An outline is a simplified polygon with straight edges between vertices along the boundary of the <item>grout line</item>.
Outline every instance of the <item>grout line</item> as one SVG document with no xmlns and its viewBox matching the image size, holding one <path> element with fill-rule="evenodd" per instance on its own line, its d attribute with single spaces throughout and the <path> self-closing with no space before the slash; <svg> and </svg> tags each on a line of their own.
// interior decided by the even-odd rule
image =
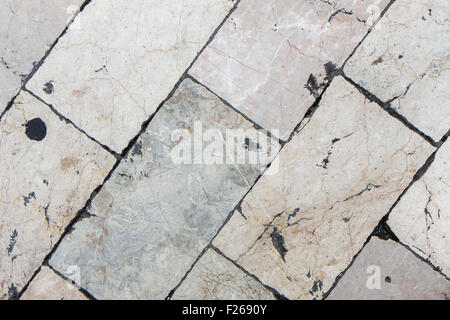
<svg viewBox="0 0 450 320">
<path fill-rule="evenodd" d="M 432 268 L 432 270 L 438 273 L 442 276 L 448 281 L 450 281 L 450 279 L 447 275 L 442 272 L 441 268 L 437 267 L 431 263 L 432 262 L 428 259 L 423 257 L 415 252 L 411 247 L 404 243 L 400 241 L 398 241 L 398 244 L 404 247 L 409 251 L 417 258 Z"/>
<path fill-rule="evenodd" d="M 254 279 L 255 280 L 273 294 L 276 299 L 279 300 L 289 300 L 289 299 L 275 289 L 265 284 L 257 277 L 249 272 L 236 262 L 230 258 L 225 255 L 222 251 L 213 245 L 211 244 L 209 248 L 213 250 L 221 256 L 232 263 L 240 270 L 248 276 Z"/>
<path fill-rule="evenodd" d="M 100 191 L 104 185 L 111 177 L 116 168 L 122 160 L 118 159 L 112 168 L 103 181 L 103 183 L 95 188 L 92 192 L 90 196 L 83 207 L 76 213 L 74 217 L 67 225 L 61 235 L 59 239 L 53 246 L 48 254 L 44 258 L 42 263 L 27 283 L 21 290 L 17 298 L 19 299 L 27 289 L 29 285 L 33 279 L 41 269 L 42 265 L 46 265 L 50 266 L 49 261 L 54 253 L 58 248 L 61 242 L 62 242 L 66 235 L 71 233 L 73 229 L 75 224 L 85 218 L 91 217 L 89 210 L 92 202 L 95 197 Z"/>
<path fill-rule="evenodd" d="M 217 98 L 225 105 L 241 116 L 252 124 L 255 129 L 262 132 L 268 136 L 268 137 L 277 141 L 281 145 L 285 144 L 287 142 L 280 138 L 271 133 L 271 132 L 255 122 L 250 118 L 234 107 L 227 101 L 223 98 L 213 91 L 208 87 L 193 76 L 189 74 L 185 77 L 191 80 L 195 83 L 205 88 L 206 89 Z"/>
<path fill-rule="evenodd" d="M 97 299 L 84 289 L 82 288 L 72 280 L 68 278 L 57 270 L 52 267 L 53 266 L 47 265 L 45 265 L 49 268 L 58 276 L 62 278 L 65 281 L 70 283 L 75 287 L 77 288 L 80 293 L 84 295 L 87 299 L 92 300 L 97 300 Z"/>
<path fill-rule="evenodd" d="M 342 65 L 341 68 L 343 70 L 348 61 L 351 59 L 358 49 L 369 35 L 390 8 L 395 2 L 397 0 L 390 0 L 390 1 L 382 11 L 375 22 L 369 29 L 362 39 L 356 46 L 349 56 L 346 59 Z"/>
<path fill-rule="evenodd" d="M 49 107 L 54 114 L 59 117 L 60 120 L 65 122 L 70 125 L 71 125 L 76 129 L 82 133 L 88 138 L 99 145 L 106 151 L 113 155 L 116 159 L 121 159 L 121 155 L 116 152 L 112 150 L 107 146 L 101 143 L 94 138 L 87 134 L 84 130 L 80 128 L 72 122 L 72 121 L 61 114 L 50 104 L 47 103 L 34 93 L 26 88 L 24 88 L 23 91 L 28 93 L 36 99 L 42 103 Z"/>
<path fill-rule="evenodd" d="M 343 78 L 349 83 L 353 86 L 363 95 L 370 101 L 376 103 L 384 110 L 390 115 L 398 120 L 407 127 L 419 135 L 430 144 L 434 147 L 438 147 L 438 143 L 437 143 L 430 137 L 414 126 L 407 118 L 400 114 L 391 107 L 389 103 L 384 102 L 373 94 L 355 82 L 343 73 Z"/>
<path fill-rule="evenodd" d="M 45 53 L 43 57 L 36 63 L 34 65 L 31 71 L 25 77 L 22 81 L 22 84 L 17 94 L 13 97 L 4 110 L 0 115 L 0 121 L 3 116 L 12 106 L 15 99 L 25 87 L 28 82 L 34 75 L 41 66 L 45 61 L 52 51 L 58 42 L 61 37 L 64 36 L 68 29 L 76 18 L 92 0 L 85 0 L 81 5 L 78 11 L 73 15 L 72 19 L 68 22 L 63 30 L 53 43 L 51 44 L 49 48 Z"/>
</svg>

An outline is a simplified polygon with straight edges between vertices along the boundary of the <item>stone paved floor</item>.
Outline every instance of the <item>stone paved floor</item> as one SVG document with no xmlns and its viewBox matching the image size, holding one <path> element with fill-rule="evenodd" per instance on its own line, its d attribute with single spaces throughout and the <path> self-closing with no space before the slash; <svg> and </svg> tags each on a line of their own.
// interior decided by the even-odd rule
<svg viewBox="0 0 450 320">
<path fill-rule="evenodd" d="M 109 0 L 1 0 L 0 55 L 0 299 L 449 299 L 450 290 L 450 142 L 445 142 L 450 134 L 450 2 L 446 0 L 273 0 L 137 0 L 131 1 Z"/>
</svg>

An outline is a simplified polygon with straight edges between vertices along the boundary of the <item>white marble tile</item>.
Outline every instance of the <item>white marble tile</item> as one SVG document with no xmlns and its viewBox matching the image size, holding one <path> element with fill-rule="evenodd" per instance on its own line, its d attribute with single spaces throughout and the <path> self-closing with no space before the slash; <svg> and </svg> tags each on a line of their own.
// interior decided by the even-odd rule
<svg viewBox="0 0 450 320">
<path fill-rule="evenodd" d="M 420 180 L 415 182 L 392 211 L 387 222 L 397 237 L 419 255 L 427 259 L 442 271 L 445 275 L 450 276 L 450 157 L 450 142 L 446 141 L 437 152 L 434 161 L 425 174 Z"/>
<path fill-rule="evenodd" d="M 31 72 L 35 64 L 43 57 L 50 46 L 63 31 L 66 26 L 82 4 L 84 0 L 42 0 L 38 1 L 32 0 L 3 0 L 1 3 L 2 9 L 0 13 L 0 54 L 0 113 L 3 111 L 7 104 L 18 92 L 22 84 L 22 80 Z"/>
<path fill-rule="evenodd" d="M 279 173 L 271 175 L 264 175 L 257 183 L 243 201 L 240 212 L 235 213 L 213 242 L 223 253 L 260 279 L 265 284 L 274 288 L 287 297 L 293 299 L 321 298 L 331 287 L 338 275 L 346 268 L 372 231 L 410 182 L 414 174 L 425 162 L 434 149 L 429 143 L 387 113 L 378 105 L 369 101 L 341 77 L 336 77 L 326 91 L 320 105 L 307 125 L 278 153 Z"/>
<path fill-rule="evenodd" d="M 60 40 L 45 63 L 27 85 L 29 89 L 52 105 L 61 113 L 94 138 L 119 153 L 123 150 L 139 131 L 142 123 L 150 117 L 159 105 L 168 95 L 176 83 L 235 3 L 229 0 L 179 0 L 175 1 L 143 0 L 126 1 L 116 0 L 97 0 L 91 2 L 76 19 L 67 32 Z M 52 90 L 45 92 L 46 84 L 51 85 Z"/>
<path fill-rule="evenodd" d="M 287 139 L 296 126 L 321 92 L 333 72 L 333 64 L 339 67 L 361 40 L 376 16 L 389 1 L 318 1 L 314 0 L 300 1 L 295 0 L 273 1 L 247 0 L 239 3 L 237 10 L 230 17 L 213 40 L 203 52 L 190 71 L 192 75 L 222 97 L 255 122 L 268 130 L 278 129 L 282 139 Z"/>
<path fill-rule="evenodd" d="M 61 120 L 45 105 L 26 92 L 22 92 L 16 99 L 14 105 L 0 120 L 0 179 L 1 183 L 0 194 L 0 237 L 0 298 L 4 299 L 14 295 L 21 290 L 41 264 L 73 217 L 84 205 L 93 190 L 100 185 L 116 161 L 113 156 L 72 126 Z"/>
<path fill-rule="evenodd" d="M 450 92 L 447 87 L 450 80 L 450 37 L 449 33 L 450 21 L 450 2 L 446 0 L 404 0 L 395 2 L 389 9 L 375 29 L 366 39 L 346 65 L 344 71 L 350 78 L 385 102 L 392 101 L 392 106 L 415 126 L 436 141 L 440 140 L 450 127 Z"/>
<path fill-rule="evenodd" d="M 96 215 L 76 223 L 73 232 L 67 235 L 50 260 L 50 265 L 70 277 L 65 271 L 72 265 L 80 266 L 81 279 L 73 279 L 98 299 L 163 299 L 175 288 L 225 220 L 273 157 L 269 157 L 255 165 L 245 164 L 209 164 L 204 161 L 196 162 L 194 152 L 194 164 L 179 163 L 173 156 L 179 146 L 189 141 L 187 136 L 180 137 L 176 132 L 181 129 L 192 135 L 195 142 L 200 123 L 206 136 L 206 132 L 216 132 L 219 136 L 217 142 L 229 140 L 225 129 L 242 129 L 245 133 L 237 142 L 237 150 L 241 150 L 248 154 L 265 152 L 261 140 L 248 143 L 248 138 L 258 133 L 247 120 L 230 108 L 226 106 L 215 96 L 204 88 L 188 79 L 183 82 L 172 97 L 155 116 L 130 153 L 120 164 L 94 200 L 89 213 Z M 205 154 L 211 144 L 206 143 L 200 148 Z M 279 148 L 278 143 L 271 140 L 276 152 Z M 262 139 L 268 139 L 265 134 L 261 133 Z M 192 146 L 189 142 L 189 155 Z M 261 146 L 255 148 L 249 145 Z"/>
<path fill-rule="evenodd" d="M 327 298 L 329 300 L 447 300 L 450 295 L 450 282 L 404 247 L 390 240 L 385 241 L 373 236 L 364 248 Z"/>
<path fill-rule="evenodd" d="M 87 300 L 87 297 L 82 294 L 71 282 L 65 280 L 48 267 L 44 265 L 39 272 L 31 282 L 27 289 L 21 297 L 21 300 Z"/>
<path fill-rule="evenodd" d="M 254 279 L 236 267 L 234 264 L 211 249 L 209 249 L 196 264 L 187 277 L 177 289 L 172 297 L 172 300 L 271 300 L 275 299 L 274 295 L 258 282 Z"/>
</svg>

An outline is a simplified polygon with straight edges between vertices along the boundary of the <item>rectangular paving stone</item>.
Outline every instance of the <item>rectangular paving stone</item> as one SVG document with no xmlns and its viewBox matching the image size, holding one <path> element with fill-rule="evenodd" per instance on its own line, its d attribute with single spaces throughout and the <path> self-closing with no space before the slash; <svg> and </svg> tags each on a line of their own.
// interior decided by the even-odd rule
<svg viewBox="0 0 450 320">
<path fill-rule="evenodd" d="M 450 127 L 450 110 L 449 106 L 450 94 L 448 87 L 450 80 L 450 2 L 446 0 L 426 0 L 422 1 L 408 0 L 402 0 L 394 3 L 372 33 L 367 37 L 347 64 L 344 71 L 350 78 L 385 102 L 391 102 L 392 107 L 399 113 L 404 116 L 415 126 L 436 141 L 440 140 Z"/>
<path fill-rule="evenodd" d="M 129 141 L 137 135 L 143 122 L 151 116 L 159 105 L 169 94 L 179 79 L 235 3 L 229 0 L 178 0 L 174 1 L 144 0 L 125 1 L 117 0 L 97 0 L 91 2 L 76 19 L 42 66 L 26 87 L 51 104 L 61 113 L 94 138 L 119 153 L 128 145 Z"/>
<path fill-rule="evenodd" d="M 450 159 L 450 142 L 445 142 L 437 152 L 434 161 L 425 174 L 420 180 L 415 182 L 409 189 L 389 215 L 388 223 L 391 228 L 400 241 L 407 245 L 415 252 L 419 255 L 428 260 L 437 267 L 450 278 Z"/>
<path fill-rule="evenodd" d="M 280 163 L 278 173 L 261 177 L 243 202 L 239 211 L 235 213 L 212 243 L 223 253 L 266 284 L 291 299 L 303 299 L 320 298 L 330 289 L 336 278 L 349 264 L 354 256 L 361 248 L 372 231 L 410 182 L 414 174 L 425 162 L 434 149 L 428 142 L 387 113 L 378 105 L 369 101 L 339 76 L 332 83 L 325 93 L 320 105 L 307 125 L 283 149 L 277 157 Z"/>
<path fill-rule="evenodd" d="M 386 241 L 373 237 L 358 256 L 328 297 L 327 300 L 447 300 L 450 295 L 450 282 L 401 245 L 390 240 Z"/>
<path fill-rule="evenodd" d="M 280 138 L 286 140 L 322 91 L 332 74 L 335 66 L 340 66 L 360 41 L 381 11 L 389 1 L 318 1 L 314 0 L 300 1 L 295 0 L 271 1 L 248 0 L 240 2 L 237 9 L 222 27 L 214 39 L 203 52 L 190 71 L 193 76 L 230 103 L 241 112 L 267 130 L 276 129 L 280 131 Z"/>
<path fill-rule="evenodd" d="M 279 149 L 278 143 L 273 140 L 266 142 L 272 148 L 262 146 L 267 136 L 253 128 L 251 123 L 223 103 L 205 88 L 187 79 L 179 87 L 173 96 L 154 117 L 129 154 L 120 164 L 94 200 L 90 212 L 93 216 L 77 223 L 72 232 L 66 236 L 50 260 L 50 265 L 70 278 L 66 271 L 73 264 L 81 269 L 81 276 L 77 283 L 98 299 L 163 299 L 175 288 L 234 208 Z M 212 154 L 219 154 L 223 141 L 237 140 L 237 148 L 229 149 L 229 154 L 244 152 L 249 158 L 253 154 L 262 156 L 257 164 L 233 164 L 209 163 L 206 155 L 200 162 L 195 153 L 192 164 L 178 161 L 179 148 L 186 143 L 189 147 L 188 155 L 192 155 L 192 149 L 203 151 L 205 156 L 211 144 L 198 145 L 199 124 L 203 129 L 205 140 L 215 139 L 220 144 Z M 226 134 L 226 129 L 243 130 L 244 134 L 235 139 Z"/>
<path fill-rule="evenodd" d="M 3 111 L 7 104 L 19 91 L 22 84 L 22 80 L 32 71 L 34 64 L 38 62 L 64 29 L 69 21 L 78 10 L 84 0 L 43 0 L 39 1 L 31 0 L 2 0 L 2 10 L 0 14 L 0 55 L 0 113 Z"/>
<path fill-rule="evenodd" d="M 274 295 L 258 282 L 235 266 L 234 264 L 215 252 L 214 250 L 209 249 L 197 263 L 187 277 L 177 289 L 172 297 L 172 300 L 275 300 Z"/>
<path fill-rule="evenodd" d="M 0 299 L 14 297 L 28 281 L 58 240 L 67 225 L 88 199 L 93 190 L 100 185 L 116 161 L 114 157 L 71 125 L 61 120 L 45 105 L 26 92 L 22 92 L 16 99 L 14 105 L 3 116 L 0 122 L 0 180 L 2 184 L 0 192 Z"/>
<path fill-rule="evenodd" d="M 27 289 L 21 297 L 21 300 L 89 300 L 73 284 L 59 276 L 47 266 L 43 266 L 39 272 L 31 282 Z"/>
</svg>

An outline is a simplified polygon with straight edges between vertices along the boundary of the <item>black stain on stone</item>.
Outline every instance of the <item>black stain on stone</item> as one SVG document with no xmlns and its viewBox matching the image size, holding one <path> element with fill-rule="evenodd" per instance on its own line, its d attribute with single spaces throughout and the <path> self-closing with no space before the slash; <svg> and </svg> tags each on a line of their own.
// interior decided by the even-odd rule
<svg viewBox="0 0 450 320">
<path fill-rule="evenodd" d="M 19 298 L 19 294 L 18 289 L 13 285 L 15 284 L 11 284 L 8 288 L 8 294 L 9 300 L 17 300 Z"/>
<path fill-rule="evenodd" d="M 15 228 L 12 234 L 11 233 L 9 245 L 7 249 L 8 255 L 9 256 L 12 252 L 16 243 L 17 239 L 18 233 L 16 229 Z"/>
<path fill-rule="evenodd" d="M 0 63 L 6 67 L 6 69 L 10 69 L 10 66 L 9 65 L 5 60 L 3 56 L 0 61 L 2 62 Z"/>
<path fill-rule="evenodd" d="M 385 277 L 385 282 L 387 283 L 391 283 L 391 278 L 388 276 Z"/>
<path fill-rule="evenodd" d="M 34 192 L 30 192 L 27 196 L 23 196 L 24 202 L 24 206 L 27 206 L 32 198 L 36 199 L 35 194 Z"/>
<path fill-rule="evenodd" d="M 243 148 L 250 151 L 256 151 L 261 149 L 260 143 L 252 141 L 250 138 L 246 137 L 244 140 Z"/>
<path fill-rule="evenodd" d="M 47 133 L 47 131 L 46 124 L 39 118 L 35 118 L 25 123 L 26 130 L 25 132 L 29 139 L 38 141 L 42 141 L 45 137 Z"/>
<path fill-rule="evenodd" d="M 54 92 L 54 88 L 53 81 L 49 81 L 44 85 L 43 90 L 46 94 L 52 94 Z"/>
<path fill-rule="evenodd" d="M 310 94 L 316 98 L 319 97 L 319 92 L 318 92 L 321 87 L 321 85 L 319 85 L 316 77 L 312 74 L 310 74 L 310 75 L 305 86 L 306 89 L 309 90 Z"/>
<path fill-rule="evenodd" d="M 336 76 L 340 74 L 341 72 L 342 71 L 338 69 L 335 64 L 334 64 L 330 61 L 324 65 L 326 76 L 326 80 L 329 82 Z"/>
<path fill-rule="evenodd" d="M 285 254 L 286 254 L 288 250 L 285 248 L 284 239 L 283 235 L 278 231 L 276 227 L 275 227 L 273 231 L 270 235 L 273 245 L 280 255 L 283 261 L 285 262 Z"/>
<path fill-rule="evenodd" d="M 142 156 L 143 154 L 141 148 L 142 150 L 142 141 L 138 141 L 134 146 L 132 150 L 132 156 L 136 156 L 137 155 Z"/>
<path fill-rule="evenodd" d="M 313 297 L 318 291 L 322 291 L 323 287 L 323 282 L 320 280 L 315 280 L 312 287 L 309 291 L 309 292 Z"/>
</svg>

